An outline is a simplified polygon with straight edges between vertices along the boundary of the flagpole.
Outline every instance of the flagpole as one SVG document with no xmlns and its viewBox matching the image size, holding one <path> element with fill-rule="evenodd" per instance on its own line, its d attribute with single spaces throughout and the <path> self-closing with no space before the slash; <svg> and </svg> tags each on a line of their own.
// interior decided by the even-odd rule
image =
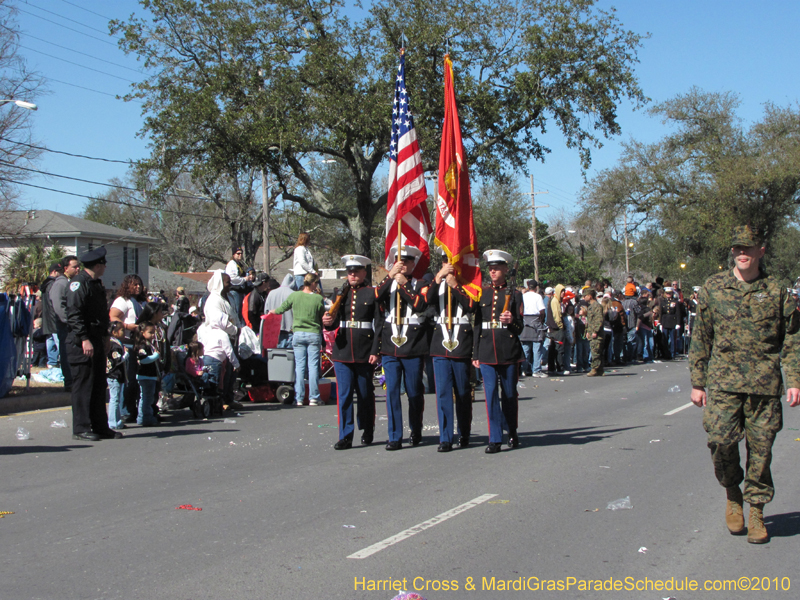
<svg viewBox="0 0 800 600">
<path fill-rule="evenodd" d="M 402 261 L 402 218 L 398 218 L 397 246 L 396 261 Z M 401 306 L 400 285 L 397 286 L 396 313 L 396 322 L 399 328 L 402 325 L 401 320 Z"/>
</svg>

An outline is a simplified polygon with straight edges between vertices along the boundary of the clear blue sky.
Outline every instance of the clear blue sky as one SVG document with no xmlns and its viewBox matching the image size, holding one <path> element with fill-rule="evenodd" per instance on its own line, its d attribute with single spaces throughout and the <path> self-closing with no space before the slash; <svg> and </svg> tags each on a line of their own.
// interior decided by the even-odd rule
<svg viewBox="0 0 800 600">
<path fill-rule="evenodd" d="M 614 6 L 623 25 L 637 32 L 653 34 L 640 51 L 637 72 L 645 94 L 657 103 L 697 86 L 709 91 L 735 91 L 742 99 L 740 114 L 748 123 L 760 118 L 765 101 L 783 105 L 797 102 L 800 94 L 795 62 L 800 53 L 797 29 L 800 18 L 800 2 L 781 1 L 757 3 L 743 0 L 627 0 L 598 3 L 603 7 Z M 115 99 L 129 90 L 129 81 L 141 78 L 137 61 L 124 55 L 107 35 L 107 20 L 143 12 L 134 0 L 18 0 L 22 51 L 31 67 L 48 78 L 50 94 L 34 99 L 40 107 L 35 116 L 35 139 L 53 150 L 102 158 L 122 160 L 141 158 L 148 153 L 146 141 L 136 136 L 142 122 L 139 104 Z M 573 210 L 583 182 L 576 153 L 566 148 L 558 135 L 550 134 L 544 140 L 553 150 L 544 163 L 531 164 L 537 191 L 549 190 L 549 195 L 538 196 L 537 203 L 552 205 L 536 214 L 543 219 L 562 209 Z M 619 142 L 631 138 L 654 142 L 666 132 L 662 124 L 641 111 L 633 112 L 628 105 L 619 110 L 623 134 L 595 153 L 589 177 L 598 170 L 613 166 L 619 155 Z M 37 166 L 41 171 L 99 182 L 126 175 L 126 165 L 76 158 L 46 151 Z M 72 196 L 23 187 L 21 202 L 24 208 L 51 209 L 70 214 L 80 213 L 86 201 Z M 29 183 L 84 195 L 98 194 L 105 187 L 48 176 L 38 176 Z M 529 179 L 520 173 L 522 189 L 529 190 Z M 19 110 L 8 106 L 1 110 Z"/>
</svg>

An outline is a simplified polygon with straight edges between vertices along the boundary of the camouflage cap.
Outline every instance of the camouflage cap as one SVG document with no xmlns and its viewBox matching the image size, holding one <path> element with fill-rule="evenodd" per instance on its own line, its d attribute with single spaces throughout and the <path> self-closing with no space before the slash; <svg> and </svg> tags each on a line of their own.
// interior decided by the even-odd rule
<svg viewBox="0 0 800 600">
<path fill-rule="evenodd" d="M 762 240 L 757 230 L 748 225 L 734 227 L 731 246 L 756 247 L 762 247 Z"/>
</svg>

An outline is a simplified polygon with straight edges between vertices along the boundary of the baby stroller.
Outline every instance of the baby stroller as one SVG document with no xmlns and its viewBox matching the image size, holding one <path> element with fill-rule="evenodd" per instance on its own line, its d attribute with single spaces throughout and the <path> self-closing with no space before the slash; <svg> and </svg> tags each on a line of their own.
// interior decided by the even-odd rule
<svg viewBox="0 0 800 600">
<path fill-rule="evenodd" d="M 221 398 L 218 393 L 216 384 L 211 382 L 206 383 L 201 378 L 188 374 L 185 369 L 188 354 L 186 346 L 179 346 L 172 348 L 176 367 L 173 394 L 180 397 L 177 408 L 189 407 L 194 417 L 198 419 L 208 418 L 214 415 L 222 415 L 223 411 Z"/>
</svg>

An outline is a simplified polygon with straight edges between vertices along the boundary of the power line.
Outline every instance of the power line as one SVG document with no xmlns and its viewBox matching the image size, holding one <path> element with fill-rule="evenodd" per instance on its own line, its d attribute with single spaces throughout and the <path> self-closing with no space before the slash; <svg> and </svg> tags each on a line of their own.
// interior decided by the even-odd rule
<svg viewBox="0 0 800 600">
<path fill-rule="evenodd" d="M 30 6 L 47 13 L 71 22 L 84 27 L 93 31 L 103 34 L 107 34 L 107 31 L 101 30 L 65 16 L 60 14 L 53 11 L 48 10 L 31 3 L 29 1 L 25 0 L 25 3 Z"/>
<path fill-rule="evenodd" d="M 31 148 L 48 152 L 60 154 L 72 157 L 113 163 L 132 164 L 132 161 L 128 160 L 121 160 L 102 158 L 70 153 L 70 152 L 55 150 L 48 148 L 25 143 L 14 140 L 8 138 L 0 137 L 1 140 Z"/>
<path fill-rule="evenodd" d="M 107 20 L 107 21 L 111 21 L 113 19 L 78 5 L 68 0 L 60 0 L 63 2 L 70 5 L 85 11 L 86 12 L 93 14 Z"/>
<path fill-rule="evenodd" d="M 111 97 L 116 99 L 119 98 L 119 95 L 101 91 L 75 84 L 48 77 L 48 81 L 59 83 L 92 92 Z M 132 100 L 140 103 L 142 102 L 137 100 Z"/>
<path fill-rule="evenodd" d="M 137 204 L 92 196 L 70 192 L 19 181 L 0 176 L 0 181 L 4 181 L 10 183 L 58 193 L 86 199 L 125 206 L 135 209 L 175 214 L 187 217 L 194 217 L 212 219 L 227 221 L 224 217 L 212 215 L 206 215 L 195 213 L 191 213 L 169 209 L 138 205 Z M 182 196 L 186 199 L 191 197 Z"/>
<path fill-rule="evenodd" d="M 18 10 L 31 16 L 51 23 L 55 25 L 69 30 L 110 45 L 116 48 L 117 44 L 101 38 L 97 37 L 76 29 L 67 26 L 52 20 L 30 12 L 23 9 L 17 7 L 17 11 Z"/>
<path fill-rule="evenodd" d="M 109 183 L 105 183 L 82 179 L 48 172 L 16 165 L 0 159 L 0 164 L 4 164 L 10 167 L 43 175 L 85 183 L 129 191 L 144 193 L 143 190 Z M 164 196 L 186 199 L 190 199 L 206 201 L 210 201 L 209 197 L 195 196 L 181 194 L 163 193 Z M 227 201 L 231 204 L 249 204 L 248 202 L 236 201 Z"/>
<path fill-rule="evenodd" d="M 100 58 L 91 54 L 86 53 L 64 46 L 55 43 L 32 35 L 25 32 L 25 36 L 66 50 L 72 52 L 115 66 L 135 72 L 142 73 L 141 70 L 133 68 Z"/>
<path fill-rule="evenodd" d="M 20 44 L 19 47 L 58 60 L 89 70 L 125 81 L 131 83 L 137 83 L 135 81 L 87 66 L 43 52 Z"/>
</svg>

